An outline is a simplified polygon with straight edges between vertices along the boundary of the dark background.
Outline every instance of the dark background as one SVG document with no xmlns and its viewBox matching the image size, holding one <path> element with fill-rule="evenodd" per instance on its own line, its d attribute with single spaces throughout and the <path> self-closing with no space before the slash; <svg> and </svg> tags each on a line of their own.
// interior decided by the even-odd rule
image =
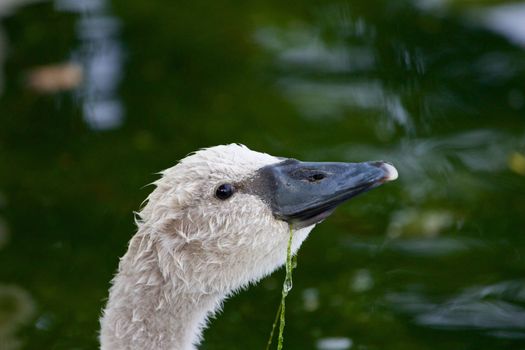
<svg viewBox="0 0 525 350">
<path fill-rule="evenodd" d="M 324 349 L 322 339 L 338 337 L 360 350 L 525 349 L 525 36 L 519 22 L 504 33 L 500 28 L 522 12 L 525 24 L 525 3 L 497 1 L 362 1 L 162 1 L 108 0 L 103 7 L 91 8 L 88 1 L 78 1 L 76 10 L 59 0 L 28 5 L 0 14 L 4 89 L 0 99 L 0 349 L 97 349 L 98 318 L 118 262 L 135 230 L 133 215 L 152 188 L 143 186 L 157 179 L 156 172 L 171 166 L 190 152 L 206 146 L 237 142 L 259 151 L 306 160 L 355 161 L 385 159 L 397 165 L 400 180 L 351 201 L 316 229 L 300 250 L 293 288 L 288 298 L 285 349 Z M 202 349 L 264 349 L 279 300 L 283 270 L 225 302 L 224 310 L 205 332 Z M 49 90 L 30 84 L 36 68 L 66 63 L 83 70 L 83 82 Z M 93 120 L 100 102 L 109 102 L 117 108 L 100 114 L 114 121 L 108 125 Z"/>
</svg>

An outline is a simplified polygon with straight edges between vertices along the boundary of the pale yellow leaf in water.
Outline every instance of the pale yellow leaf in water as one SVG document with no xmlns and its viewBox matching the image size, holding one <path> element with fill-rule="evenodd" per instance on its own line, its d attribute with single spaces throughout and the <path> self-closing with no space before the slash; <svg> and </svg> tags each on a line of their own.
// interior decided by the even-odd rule
<svg viewBox="0 0 525 350">
<path fill-rule="evenodd" d="M 520 175 L 525 176 L 525 155 L 521 153 L 517 152 L 513 152 L 510 156 L 508 160 L 508 165 L 511 170 L 516 173 Z"/>
</svg>

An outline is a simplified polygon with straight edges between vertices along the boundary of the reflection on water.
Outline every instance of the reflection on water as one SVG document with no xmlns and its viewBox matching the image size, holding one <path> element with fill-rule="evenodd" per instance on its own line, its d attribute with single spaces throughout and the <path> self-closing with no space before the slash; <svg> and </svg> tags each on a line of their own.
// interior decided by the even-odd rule
<svg viewBox="0 0 525 350">
<path fill-rule="evenodd" d="M 319 306 L 319 291 L 315 288 L 307 288 L 302 291 L 303 304 L 303 308 L 307 311 L 311 312 L 317 310 Z"/>
<path fill-rule="evenodd" d="M 369 270 L 365 269 L 358 269 L 355 273 L 350 284 L 351 289 L 355 292 L 362 293 L 370 290 L 373 288 L 374 282 L 373 278 Z"/>
<path fill-rule="evenodd" d="M 487 27 L 505 36 L 514 43 L 525 47 L 525 3 L 516 2 L 518 3 L 496 6 L 492 7 L 487 10 L 482 12 L 481 18 Z"/>
<path fill-rule="evenodd" d="M 508 163 L 510 169 L 516 173 L 520 175 L 525 176 L 525 155 L 519 152 L 514 152 L 509 156 Z"/>
<path fill-rule="evenodd" d="M 435 237 L 451 228 L 454 223 L 459 221 L 457 220 L 452 212 L 443 209 L 439 210 L 431 210 L 433 209 L 422 210 L 414 208 L 407 208 L 393 213 L 390 223 L 387 229 L 387 235 L 391 238 L 398 238 L 403 236 L 407 237 L 411 236 L 420 237 Z"/>
<path fill-rule="evenodd" d="M 340 79 L 351 73 L 358 77 L 360 73 L 373 70 L 375 66 L 374 56 L 371 47 L 354 45 L 350 46 L 344 42 L 327 44 L 322 38 L 317 29 L 301 26 L 284 29 L 269 27 L 259 28 L 255 35 L 256 41 L 275 55 L 278 65 L 283 72 L 282 76 L 278 82 L 286 95 L 297 107 L 302 115 L 311 118 L 320 119 L 335 118 L 340 119 L 345 117 L 345 111 L 356 109 L 362 112 L 386 112 L 386 120 L 381 125 L 381 134 L 392 133 L 396 125 L 403 127 L 407 133 L 411 133 L 413 128 L 408 112 L 404 107 L 399 96 L 395 92 L 385 88 L 379 80 L 353 78 L 349 79 Z M 345 35 L 363 37 L 373 30 L 367 27 L 366 22 L 359 18 L 354 21 L 349 17 L 345 17 L 339 24 Z M 327 79 L 326 76 L 334 76 L 334 80 Z"/>
<path fill-rule="evenodd" d="M 392 293 L 387 295 L 385 300 L 401 312 L 411 315 L 416 323 L 425 326 L 447 329 L 478 329 L 484 331 L 488 334 L 496 337 L 525 338 L 525 309 L 522 305 L 525 301 L 525 280 L 512 280 L 490 285 L 470 287 L 447 300 L 440 302 L 433 301 L 424 295 L 416 292 Z"/>
<path fill-rule="evenodd" d="M 84 119 L 91 128 L 97 130 L 113 129 L 122 125 L 124 117 L 124 109 L 118 95 L 117 90 L 121 79 L 123 62 L 123 55 L 119 37 L 120 21 L 115 17 L 110 15 L 108 3 L 104 0 L 91 1 L 87 0 L 55 0 L 56 10 L 71 12 L 78 15 L 77 28 L 77 34 L 81 45 L 71 53 L 71 62 L 36 67 L 29 71 L 29 87 L 39 92 L 52 93 L 78 88 L 75 93 L 83 106 Z M 0 4 L 0 18 L 13 14 L 14 9 L 25 4 L 45 0 L 3 0 Z M 4 79 L 3 69 L 5 57 L 8 47 L 6 37 L 0 26 L 0 95 L 2 94 Z"/>
<path fill-rule="evenodd" d="M 435 14 L 437 10 L 442 15 L 446 14 L 449 7 L 458 6 L 466 6 L 466 11 L 462 14 L 475 24 L 480 24 L 504 36 L 513 43 L 521 46 L 525 46 L 525 4 L 521 1 L 505 3 L 505 1 L 496 1 L 485 4 L 481 0 L 478 5 L 474 2 L 468 6 L 461 2 L 442 0 L 414 0 L 415 4 L 424 11 L 431 11 Z"/>
<path fill-rule="evenodd" d="M 77 87 L 82 83 L 83 77 L 83 71 L 81 65 L 70 63 L 66 63 L 64 64 L 59 64 L 42 66 L 34 68 L 28 73 L 28 79 L 27 83 L 29 88 L 42 93 L 49 93 L 49 94 L 58 92 L 71 90 Z"/>
<path fill-rule="evenodd" d="M 427 238 L 413 238 L 401 241 L 393 241 L 388 244 L 388 249 L 401 253 L 406 256 L 413 256 L 431 258 L 443 256 L 452 256 L 457 254 L 469 252 L 470 250 L 479 248 L 482 244 L 480 241 L 463 239 L 441 238 L 435 238 L 431 239 Z"/>
<path fill-rule="evenodd" d="M 353 46 L 348 46 L 343 43 L 328 45 L 320 36 L 318 30 L 304 26 L 296 26 L 285 30 L 275 27 L 266 27 L 258 28 L 255 33 L 255 37 L 256 41 L 275 55 L 276 63 L 284 69 L 297 69 L 303 71 L 318 71 L 328 73 L 350 73 L 372 68 L 374 64 L 374 56 L 370 49 L 365 47 Z M 363 35 L 365 30 L 365 22 L 361 20 L 356 22 L 356 35 Z"/>
<path fill-rule="evenodd" d="M 319 339 L 317 343 L 317 349 L 320 350 L 344 350 L 351 349 L 353 343 L 351 339 L 342 337 L 340 338 L 327 338 Z"/>
<path fill-rule="evenodd" d="M 34 302 L 30 295 L 26 291 L 19 287 L 11 285 L 4 285 L 0 284 L 0 348 L 3 350 L 15 350 L 20 348 L 23 342 L 17 338 L 17 334 L 16 334 L 20 327 L 25 326 L 34 317 L 35 311 L 35 307 Z"/>
<path fill-rule="evenodd" d="M 120 22 L 116 17 L 109 15 L 109 4 L 104 0 L 91 1 L 85 0 L 56 0 L 56 9 L 77 13 L 79 17 L 77 24 L 77 34 L 80 40 L 80 47 L 73 52 L 72 60 L 81 64 L 84 74 L 84 82 L 78 93 L 78 97 L 82 101 L 84 118 L 90 127 L 96 130 L 104 130 L 117 128 L 122 125 L 124 117 L 124 109 L 118 95 L 117 90 L 122 76 L 123 55 L 119 37 Z"/>
<path fill-rule="evenodd" d="M 403 139 L 397 144 L 391 143 L 384 147 L 366 144 L 358 144 L 354 143 L 316 150 L 311 155 L 316 158 L 334 158 L 341 155 L 348 161 L 383 158 L 393 162 L 400 170 L 401 175 L 399 181 L 403 186 L 406 194 L 410 196 L 414 201 L 424 201 L 429 198 L 448 197 L 458 194 L 465 200 L 477 201 L 476 193 L 493 188 L 491 174 L 504 171 L 509 169 L 509 160 L 517 149 L 521 149 L 525 141 L 525 134 L 522 126 L 517 126 L 513 133 L 493 130 L 470 130 L 452 134 L 448 136 Z M 447 179 L 447 186 L 443 186 L 443 179 Z"/>
</svg>

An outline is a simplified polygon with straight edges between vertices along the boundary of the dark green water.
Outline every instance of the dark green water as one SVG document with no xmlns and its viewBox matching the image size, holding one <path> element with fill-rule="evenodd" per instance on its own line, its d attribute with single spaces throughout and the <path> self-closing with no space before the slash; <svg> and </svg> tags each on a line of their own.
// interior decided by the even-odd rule
<svg viewBox="0 0 525 350">
<path fill-rule="evenodd" d="M 4 87 L 0 100 L 0 349 L 96 349 L 98 320 L 112 276 L 134 230 L 133 214 L 151 189 L 142 187 L 156 179 L 155 172 L 170 166 L 196 148 L 238 141 L 256 150 L 306 160 L 356 161 L 382 159 L 394 162 L 400 173 L 399 180 L 349 202 L 314 230 L 300 251 L 293 289 L 288 298 L 284 349 L 315 349 L 326 338 L 337 338 L 349 348 L 362 350 L 491 349 L 525 349 L 525 33 L 525 4 L 517 2 L 514 8 L 502 8 L 503 1 L 444 2 L 436 1 L 228 1 L 186 2 L 114 0 L 103 8 L 87 8 L 97 2 L 77 1 L 87 7 L 80 10 L 67 1 L 43 2 L 8 11 L 0 4 L 0 58 Z M 283 275 L 282 270 L 226 302 L 224 310 L 207 331 L 201 349 L 264 349 L 277 307 Z M 70 61 L 84 66 L 84 84 L 75 90 L 43 94 L 26 87 L 29 72 L 36 67 Z"/>
</svg>

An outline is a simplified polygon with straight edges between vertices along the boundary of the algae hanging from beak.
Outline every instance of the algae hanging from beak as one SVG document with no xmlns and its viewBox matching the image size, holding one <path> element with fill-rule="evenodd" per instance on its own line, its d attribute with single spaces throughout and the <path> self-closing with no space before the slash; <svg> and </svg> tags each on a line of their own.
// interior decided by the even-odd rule
<svg viewBox="0 0 525 350">
<path fill-rule="evenodd" d="M 283 346 L 283 342 L 284 340 L 283 336 L 285 323 L 285 300 L 289 292 L 293 288 L 292 274 L 293 270 L 297 265 L 297 253 L 293 258 L 291 250 L 293 235 L 293 228 L 291 224 L 289 226 L 290 230 L 289 239 L 287 247 L 287 252 L 285 268 L 286 268 L 286 275 L 283 284 L 281 300 L 280 304 L 277 311 L 276 318 L 275 318 L 267 345 L 266 350 L 269 350 L 272 343 L 273 337 L 277 322 L 279 321 L 279 332 L 278 339 L 277 350 L 281 350 Z"/>
</svg>

